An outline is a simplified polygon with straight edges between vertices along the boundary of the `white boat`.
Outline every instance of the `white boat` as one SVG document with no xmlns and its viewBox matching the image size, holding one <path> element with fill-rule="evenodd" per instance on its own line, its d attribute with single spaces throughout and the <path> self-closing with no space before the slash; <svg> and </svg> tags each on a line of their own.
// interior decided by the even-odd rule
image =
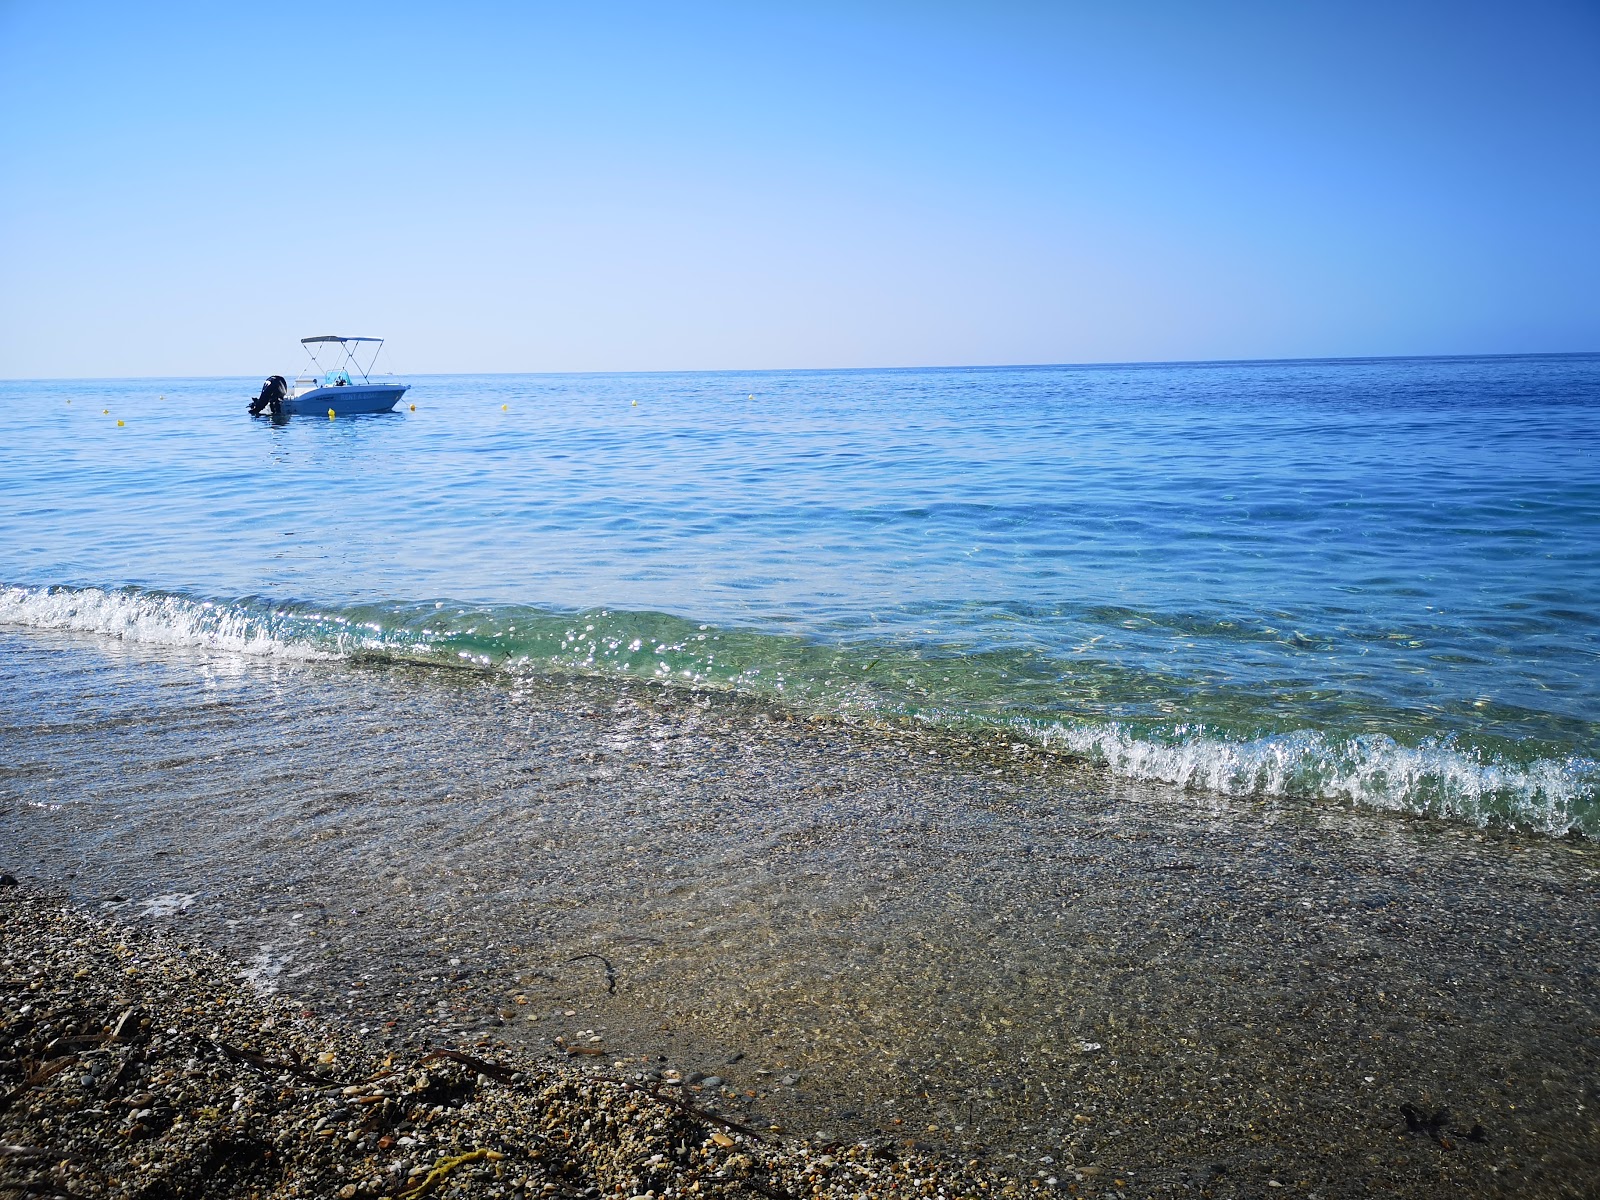
<svg viewBox="0 0 1600 1200">
<path fill-rule="evenodd" d="M 291 386 L 280 376 L 270 376 L 250 410 L 253 416 L 270 407 L 274 415 L 283 414 L 345 415 L 390 412 L 410 387 L 386 376 L 374 381 L 371 377 L 383 338 L 323 335 L 301 339 L 316 371 L 296 378 Z M 372 349 L 364 367 L 358 357 L 358 350 Z M 337 356 L 330 367 L 324 368 L 323 355 Z"/>
</svg>

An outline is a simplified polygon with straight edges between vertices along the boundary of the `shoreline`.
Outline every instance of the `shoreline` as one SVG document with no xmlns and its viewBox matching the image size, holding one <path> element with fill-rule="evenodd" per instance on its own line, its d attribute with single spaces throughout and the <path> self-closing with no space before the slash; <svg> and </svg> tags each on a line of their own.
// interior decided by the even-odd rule
<svg viewBox="0 0 1600 1200">
<path fill-rule="evenodd" d="M 84 634 L 250 655 L 344 662 L 348 666 L 503 677 L 506 687 L 580 677 L 599 689 L 672 691 L 681 699 L 783 711 L 804 721 L 892 731 L 915 729 L 926 739 L 976 746 L 1016 743 L 1045 758 L 1095 766 L 1132 782 L 1244 796 L 1259 795 L 1482 824 L 1559 838 L 1599 834 L 1593 742 L 1563 740 L 1554 726 L 1582 724 L 1550 713 L 1513 727 L 1497 709 L 1488 743 L 1480 724 L 1407 730 L 1406 706 L 1370 707 L 1359 729 L 1315 719 L 1297 729 L 1264 710 L 1251 719 L 1187 688 L 1183 717 L 1092 701 L 1077 713 L 1055 707 L 1056 678 L 1020 664 L 993 661 L 946 695 L 951 660 L 886 646 L 854 656 L 847 645 L 814 644 L 801 652 L 785 634 L 734 627 L 713 631 L 679 616 L 606 610 L 580 613 L 509 605 L 429 607 L 421 630 L 415 604 L 346 605 L 293 602 L 279 607 L 258 598 L 211 599 L 183 591 L 0 585 L 0 622 L 33 635 Z M 1111 683 L 1087 676 L 1075 682 L 1094 697 Z M 1006 699 L 977 697 L 1006 679 Z M 767 666 L 736 669 L 751 654 Z"/>
<path fill-rule="evenodd" d="M 490 1038 L 537 1056 L 600 1043 L 607 1061 L 722 1080 L 716 1095 L 733 1121 L 841 1143 L 925 1147 L 1067 1194 L 1261 1196 L 1275 1182 L 1294 1195 L 1586 1195 L 1600 1175 L 1600 997 L 1592 950 L 1600 938 L 1600 847 L 1326 807 L 1236 800 L 1131 784 L 1055 762 L 973 754 L 947 740 L 793 721 L 757 707 L 560 680 L 518 685 L 387 668 L 274 663 L 211 669 L 223 656 L 93 652 L 65 639 L 57 670 L 19 677 L 18 711 L 54 714 L 46 726 L 12 722 L 18 769 L 0 819 L 16 875 L 220 951 L 300 1006 L 356 1029 L 383 1030 L 416 1053 Z"/>
</svg>

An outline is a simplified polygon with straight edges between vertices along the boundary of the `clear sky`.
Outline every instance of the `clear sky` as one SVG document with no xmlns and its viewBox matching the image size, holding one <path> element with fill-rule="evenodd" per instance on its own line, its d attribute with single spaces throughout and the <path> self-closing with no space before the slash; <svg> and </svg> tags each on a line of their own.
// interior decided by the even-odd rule
<svg viewBox="0 0 1600 1200">
<path fill-rule="evenodd" d="M 1600 350 L 1600 6 L 1590 0 L 1328 2 L 828 3 L 296 3 L 253 4 L 0 0 L 0 376 L 252 375 L 299 369 L 298 337 L 321 332 L 387 335 L 397 368 L 411 372 L 769 368 Z"/>
</svg>

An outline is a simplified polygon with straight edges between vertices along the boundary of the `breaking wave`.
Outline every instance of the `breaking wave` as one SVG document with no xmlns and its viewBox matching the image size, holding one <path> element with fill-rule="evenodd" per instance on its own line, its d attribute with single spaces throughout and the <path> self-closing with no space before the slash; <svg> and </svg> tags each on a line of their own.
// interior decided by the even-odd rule
<svg viewBox="0 0 1600 1200">
<path fill-rule="evenodd" d="M 1262 729 L 1259 717 L 1227 724 L 1108 712 L 1102 695 L 1118 681 L 1106 671 L 1093 680 L 1100 711 L 1073 690 L 1072 676 L 1031 677 L 1018 660 L 857 641 L 839 643 L 704 625 L 662 613 L 601 610 L 578 613 L 514 606 L 472 606 L 434 600 L 337 607 L 275 603 L 259 597 L 217 600 L 132 588 L 0 586 L 0 624 L 263 657 L 408 661 L 515 674 L 580 674 L 736 692 L 812 713 L 913 720 L 955 731 L 1000 732 L 1050 753 L 1086 760 L 1124 777 L 1231 796 L 1297 797 L 1556 835 L 1600 836 L 1600 761 L 1544 743 L 1475 744 L 1462 735 L 1354 733 L 1308 726 Z M 1124 696 L 1150 694 L 1152 678 L 1122 669 Z M 1040 703 L 1047 684 L 1052 703 Z"/>
<path fill-rule="evenodd" d="M 1427 738 L 1410 747 L 1382 734 L 1335 738 L 1311 729 L 1247 740 L 1194 728 L 1182 730 L 1178 741 L 1164 741 L 1140 735 L 1115 722 L 1103 724 L 1052 724 L 1036 730 L 1041 744 L 1091 760 L 1119 775 L 1234 796 L 1285 796 L 1324 800 L 1416 815 L 1431 815 L 1483 825 L 1494 822 L 1553 836 L 1600 833 L 1600 763 L 1575 756 L 1562 761 L 1539 759 L 1522 764 L 1488 760 L 1445 739 Z"/>
</svg>

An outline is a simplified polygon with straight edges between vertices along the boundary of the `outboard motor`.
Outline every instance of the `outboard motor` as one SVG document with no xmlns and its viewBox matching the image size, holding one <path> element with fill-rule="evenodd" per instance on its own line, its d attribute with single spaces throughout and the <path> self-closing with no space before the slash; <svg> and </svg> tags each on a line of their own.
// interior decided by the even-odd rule
<svg viewBox="0 0 1600 1200">
<path fill-rule="evenodd" d="M 269 408 L 273 416 L 281 416 L 281 404 L 287 394 L 288 386 L 284 376 L 273 375 L 266 379 L 259 395 L 250 405 L 250 415 L 255 416 Z"/>
</svg>

